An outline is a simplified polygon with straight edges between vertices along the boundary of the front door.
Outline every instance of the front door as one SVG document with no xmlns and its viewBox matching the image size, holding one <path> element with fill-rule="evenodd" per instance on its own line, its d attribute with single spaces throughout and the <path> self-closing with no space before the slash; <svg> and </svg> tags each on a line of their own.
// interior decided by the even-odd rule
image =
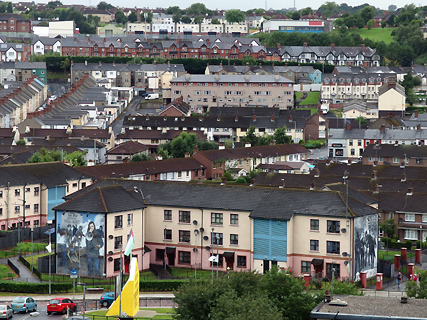
<svg viewBox="0 0 427 320">
<path fill-rule="evenodd" d="M 268 260 L 263 260 L 263 272 L 264 274 L 268 272 L 269 270 L 270 265 L 270 261 Z"/>
<path fill-rule="evenodd" d="M 226 258 L 225 261 L 226 259 L 226 264 L 227 270 L 233 270 L 234 263 L 234 259 L 232 258 Z"/>
<path fill-rule="evenodd" d="M 167 255 L 167 264 L 170 266 L 174 266 L 175 264 L 174 265 L 175 259 L 175 252 L 168 252 Z"/>
</svg>

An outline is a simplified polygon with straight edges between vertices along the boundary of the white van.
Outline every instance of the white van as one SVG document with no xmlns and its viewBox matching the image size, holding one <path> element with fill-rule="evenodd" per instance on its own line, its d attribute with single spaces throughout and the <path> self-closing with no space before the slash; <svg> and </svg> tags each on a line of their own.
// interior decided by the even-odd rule
<svg viewBox="0 0 427 320">
<path fill-rule="evenodd" d="M 148 100 L 159 99 L 159 94 L 157 93 L 151 93 L 147 95 L 145 99 Z"/>
</svg>

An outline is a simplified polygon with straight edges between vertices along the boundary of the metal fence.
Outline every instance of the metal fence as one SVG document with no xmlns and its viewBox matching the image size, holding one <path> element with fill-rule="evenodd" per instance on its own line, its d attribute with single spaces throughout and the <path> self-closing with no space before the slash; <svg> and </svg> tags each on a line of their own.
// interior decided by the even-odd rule
<svg viewBox="0 0 427 320">
<path fill-rule="evenodd" d="M 9 258 L 7 261 L 8 262 L 8 266 L 19 276 L 20 276 L 20 271 L 18 267 L 17 268 Z"/>
<path fill-rule="evenodd" d="M 31 241 L 31 228 L 22 228 L 18 229 L 12 230 L 5 232 L 0 233 L 0 250 L 5 249 L 12 248 L 16 246 L 18 242 L 18 237 L 20 242 L 25 241 Z M 42 226 L 40 227 L 33 228 L 33 239 L 38 241 L 43 240 L 48 242 L 48 235 L 44 234 L 44 232 L 50 229 L 50 226 Z M 18 236 L 19 233 L 19 238 Z"/>
</svg>

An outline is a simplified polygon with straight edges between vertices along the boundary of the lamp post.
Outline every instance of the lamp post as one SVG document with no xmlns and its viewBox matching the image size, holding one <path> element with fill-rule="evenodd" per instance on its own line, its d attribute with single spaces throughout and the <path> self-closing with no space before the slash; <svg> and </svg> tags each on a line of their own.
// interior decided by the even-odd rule
<svg viewBox="0 0 427 320">
<path fill-rule="evenodd" d="M 194 250 L 195 254 L 195 266 L 194 270 L 195 272 L 195 279 L 197 279 L 197 236 L 199 232 L 199 230 L 197 229 L 194 230 L 195 238 L 195 246 Z"/>
<path fill-rule="evenodd" d="M 18 238 L 17 236 L 18 240 L 17 246 L 18 250 L 18 258 L 19 260 L 20 253 L 20 249 L 19 245 L 20 241 L 20 219 L 18 219 Z"/>
<path fill-rule="evenodd" d="M 165 225 L 164 232 L 164 267 L 165 271 L 167 269 L 166 266 L 167 251 L 166 246 L 166 227 Z"/>
<path fill-rule="evenodd" d="M 220 237 L 218 233 L 216 234 L 217 250 L 217 258 L 216 256 L 217 263 L 217 267 L 216 274 L 217 272 L 217 277 L 218 279 L 218 275 L 219 259 L 219 241 Z"/>
<path fill-rule="evenodd" d="M 33 236 L 34 228 L 31 228 L 31 256 L 33 256 Z M 31 267 L 31 271 L 33 274 L 33 261 L 32 259 Z"/>
<path fill-rule="evenodd" d="M 211 231 L 211 257 L 213 257 L 213 247 L 214 243 L 213 238 L 213 234 L 214 228 L 212 228 Z M 212 270 L 211 281 L 213 285 L 213 261 L 212 259 L 211 266 Z"/>
</svg>

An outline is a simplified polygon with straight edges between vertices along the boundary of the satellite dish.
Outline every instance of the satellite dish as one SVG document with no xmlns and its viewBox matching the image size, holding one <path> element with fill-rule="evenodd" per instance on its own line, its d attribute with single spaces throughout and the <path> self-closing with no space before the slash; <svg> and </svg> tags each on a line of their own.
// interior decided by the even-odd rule
<svg viewBox="0 0 427 320">
<path fill-rule="evenodd" d="M 346 231 L 346 228 L 342 228 L 341 231 L 342 233 L 346 233 L 347 229 Z"/>
<path fill-rule="evenodd" d="M 198 221 L 197 220 L 193 220 L 193 225 L 197 225 L 198 223 Z"/>
<path fill-rule="evenodd" d="M 205 249 L 209 251 L 211 249 L 210 246 L 206 246 Z"/>
<path fill-rule="evenodd" d="M 208 236 L 204 236 L 203 239 L 203 240 L 208 241 L 209 239 L 209 237 Z"/>
<path fill-rule="evenodd" d="M 348 255 L 348 253 L 347 252 L 343 252 L 342 255 L 343 257 L 347 257 Z"/>
</svg>

